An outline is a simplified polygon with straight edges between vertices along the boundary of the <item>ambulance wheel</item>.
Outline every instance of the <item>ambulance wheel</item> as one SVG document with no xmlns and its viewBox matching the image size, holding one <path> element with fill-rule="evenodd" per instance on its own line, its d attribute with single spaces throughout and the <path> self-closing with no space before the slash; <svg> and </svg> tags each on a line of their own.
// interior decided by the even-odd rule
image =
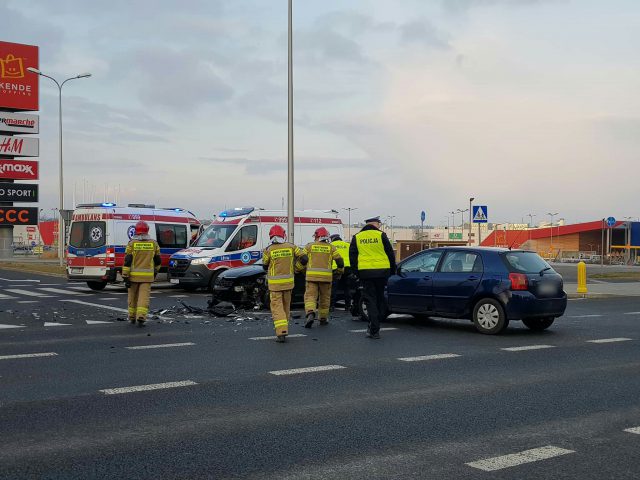
<svg viewBox="0 0 640 480">
<path fill-rule="evenodd" d="M 96 291 L 100 291 L 104 289 L 107 285 L 107 282 L 92 281 L 88 281 L 87 284 L 90 289 Z"/>
</svg>

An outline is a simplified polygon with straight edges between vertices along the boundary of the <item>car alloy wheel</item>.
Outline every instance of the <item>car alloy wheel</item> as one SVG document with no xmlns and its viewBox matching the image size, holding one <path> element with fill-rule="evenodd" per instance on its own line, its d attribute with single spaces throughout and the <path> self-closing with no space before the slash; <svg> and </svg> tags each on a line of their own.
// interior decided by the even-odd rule
<svg viewBox="0 0 640 480">
<path fill-rule="evenodd" d="M 496 300 L 489 298 L 485 298 L 478 301 L 473 310 L 473 321 L 478 331 L 484 334 L 497 334 L 504 330 L 508 324 L 502 305 Z"/>
</svg>

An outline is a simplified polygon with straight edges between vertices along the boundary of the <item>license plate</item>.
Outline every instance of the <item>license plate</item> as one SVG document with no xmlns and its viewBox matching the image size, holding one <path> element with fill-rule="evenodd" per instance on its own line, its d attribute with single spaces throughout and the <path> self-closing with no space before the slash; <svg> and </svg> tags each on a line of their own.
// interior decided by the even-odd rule
<svg viewBox="0 0 640 480">
<path fill-rule="evenodd" d="M 178 284 L 179 282 L 179 280 L 177 279 L 170 279 L 170 281 L 169 279 L 170 283 L 174 284 Z"/>
<path fill-rule="evenodd" d="M 554 284 L 543 284 L 539 286 L 538 290 L 541 295 L 551 295 L 556 293 L 557 291 L 557 286 Z"/>
<path fill-rule="evenodd" d="M 70 270 L 71 270 L 71 274 L 82 274 L 83 272 L 83 268 L 72 267 Z"/>
</svg>

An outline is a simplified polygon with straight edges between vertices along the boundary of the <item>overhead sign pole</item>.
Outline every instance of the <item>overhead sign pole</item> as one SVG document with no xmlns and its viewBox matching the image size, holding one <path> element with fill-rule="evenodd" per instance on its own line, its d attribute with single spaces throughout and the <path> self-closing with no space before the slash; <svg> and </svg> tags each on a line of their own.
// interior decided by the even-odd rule
<svg viewBox="0 0 640 480">
<path fill-rule="evenodd" d="M 481 239 L 480 237 L 481 233 L 481 229 L 480 224 L 488 222 L 488 209 L 486 205 L 478 205 L 473 207 L 473 222 L 478 224 L 478 247 L 481 243 Z M 505 239 L 506 242 L 506 236 Z"/>
<path fill-rule="evenodd" d="M 294 154 L 293 131 L 293 85 L 292 28 L 292 6 L 293 0 L 289 0 L 288 3 L 288 194 L 287 215 L 288 219 L 287 232 L 289 241 L 295 243 L 294 224 Z"/>
<path fill-rule="evenodd" d="M 424 234 L 424 224 L 426 217 L 426 213 L 427 212 L 423 211 L 421 213 L 421 237 L 420 235 L 421 241 L 421 252 L 424 248 L 423 249 Z"/>
</svg>

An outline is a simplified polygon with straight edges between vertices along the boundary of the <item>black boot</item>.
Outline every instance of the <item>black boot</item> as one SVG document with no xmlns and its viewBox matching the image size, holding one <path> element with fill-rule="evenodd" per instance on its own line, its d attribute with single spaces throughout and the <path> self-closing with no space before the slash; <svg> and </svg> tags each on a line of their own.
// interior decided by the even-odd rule
<svg viewBox="0 0 640 480">
<path fill-rule="evenodd" d="M 313 312 L 311 312 L 307 314 L 306 318 L 307 320 L 305 324 L 305 328 L 311 328 L 314 322 L 315 318 L 315 313 Z"/>
</svg>

